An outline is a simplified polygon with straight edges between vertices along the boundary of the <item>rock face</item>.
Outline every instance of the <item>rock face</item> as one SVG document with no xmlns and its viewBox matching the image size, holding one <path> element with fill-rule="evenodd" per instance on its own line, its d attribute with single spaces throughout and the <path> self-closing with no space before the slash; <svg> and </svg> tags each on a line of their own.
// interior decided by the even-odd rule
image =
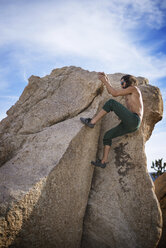
<svg viewBox="0 0 166 248">
<path fill-rule="evenodd" d="M 160 248 L 165 248 L 166 244 L 166 171 L 165 173 L 158 177 L 154 182 L 155 188 L 155 192 L 157 196 L 158 200 L 159 201 L 162 212 L 163 224 L 162 234 L 161 238 L 157 247 Z"/>
<path fill-rule="evenodd" d="M 84 71 L 79 68 L 70 67 L 54 70 L 51 75 L 40 79 L 32 76 L 28 85 L 25 89 L 19 100 L 8 112 L 8 117 L 1 122 L 1 155 L 3 162 L 6 161 L 0 168 L 0 212 L 1 216 L 0 223 L 1 237 L 0 247 L 7 247 L 11 245 L 17 247 L 79 247 L 82 234 L 82 227 L 83 219 L 86 207 L 93 173 L 93 167 L 89 165 L 89 161 L 95 158 L 97 149 L 100 123 L 91 131 L 80 123 L 80 114 L 83 110 L 85 116 L 94 116 L 98 110 L 101 99 L 99 92 L 102 87 L 100 82 L 97 79 L 96 73 Z"/>
<path fill-rule="evenodd" d="M 32 134 L 37 133 L 48 127 L 72 117 L 76 116 L 81 112 L 82 112 L 90 106 L 94 99 L 100 92 L 102 86 L 98 80 L 95 72 L 88 73 L 88 72 L 84 70 L 64 67 L 65 68 L 53 70 L 51 74 L 42 78 L 31 76 L 28 86 L 26 87 L 19 100 L 7 113 L 8 117 L 3 120 L 0 127 L 1 148 L 0 161 L 0 166 L 16 154 L 19 149 L 23 146 L 28 134 Z"/>
<path fill-rule="evenodd" d="M 156 246 L 161 234 L 161 214 L 159 205 L 154 193 L 153 185 L 146 168 L 146 158 L 144 152 L 145 141 L 149 138 L 156 122 L 162 118 L 162 98 L 158 89 L 147 84 L 146 79 L 138 78 L 140 82 L 139 86 L 143 95 L 145 106 L 144 119 L 140 130 L 135 133 L 115 139 L 110 154 L 110 162 L 106 169 L 94 168 L 89 162 L 102 154 L 102 138 L 105 131 L 118 123 L 117 117 L 113 114 L 108 115 L 91 130 L 80 123 L 80 117 L 93 117 L 101 109 L 102 103 L 111 97 L 103 90 L 101 82 L 97 78 L 97 73 L 87 71 L 74 67 L 65 67 L 60 69 L 53 70 L 51 74 L 42 78 L 32 76 L 28 84 L 17 103 L 7 112 L 8 117 L 0 122 L 0 159 L 1 163 L 0 174 L 0 247 L 46 247 L 71 248 L 84 247 L 88 248 L 125 247 L 152 248 Z M 119 81 L 122 74 L 109 75 L 113 87 L 119 87 Z M 124 104 L 124 99 L 120 97 L 116 99 Z"/>
</svg>

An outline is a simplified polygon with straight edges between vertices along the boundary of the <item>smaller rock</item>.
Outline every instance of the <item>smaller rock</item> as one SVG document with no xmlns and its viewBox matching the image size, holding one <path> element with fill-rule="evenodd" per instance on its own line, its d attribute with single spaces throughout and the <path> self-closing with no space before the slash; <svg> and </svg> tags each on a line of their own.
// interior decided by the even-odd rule
<svg viewBox="0 0 166 248">
<path fill-rule="evenodd" d="M 162 235 L 158 245 L 157 248 L 165 248 L 166 246 L 166 173 L 164 173 L 156 179 L 154 183 L 155 187 L 155 192 L 157 197 L 160 204 L 161 210 L 162 211 L 163 223 Z"/>
</svg>

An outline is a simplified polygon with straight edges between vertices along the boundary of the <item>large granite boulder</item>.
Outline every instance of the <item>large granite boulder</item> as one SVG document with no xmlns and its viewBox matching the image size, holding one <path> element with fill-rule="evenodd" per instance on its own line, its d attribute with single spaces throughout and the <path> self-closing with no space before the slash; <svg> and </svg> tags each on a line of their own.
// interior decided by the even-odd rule
<svg viewBox="0 0 166 248">
<path fill-rule="evenodd" d="M 157 247 L 158 248 L 165 248 L 166 246 L 166 172 L 165 172 L 154 181 L 155 188 L 155 192 L 157 196 L 158 200 L 159 201 L 162 212 L 163 223 L 162 234 L 161 238 Z"/>
<path fill-rule="evenodd" d="M 135 133 L 115 139 L 110 154 L 110 163 L 105 170 L 94 168 L 89 162 L 102 154 L 102 136 L 105 131 L 118 123 L 117 117 L 113 114 L 108 115 L 91 130 L 80 123 L 80 116 L 93 117 L 101 108 L 103 103 L 110 97 L 103 88 L 101 83 L 97 78 L 97 73 L 87 71 L 74 67 L 65 67 L 60 69 L 53 70 L 51 74 L 41 78 L 32 76 L 28 84 L 17 103 L 7 112 L 8 116 L 0 122 L 0 159 L 1 163 L 0 174 L 0 247 L 44 247 L 72 248 L 81 247 L 119 247 L 145 247 L 152 248 L 156 246 L 161 234 L 161 214 L 159 205 L 154 193 L 153 185 L 146 168 L 146 157 L 144 151 L 144 143 L 150 136 L 156 122 L 162 118 L 162 99 L 158 88 L 148 85 L 145 79 L 139 77 L 140 87 L 143 94 L 145 105 L 144 119 L 140 130 Z M 115 87 L 119 87 L 119 81 L 122 74 L 109 75 L 111 82 Z M 124 104 L 123 96 L 116 99 Z"/>
</svg>

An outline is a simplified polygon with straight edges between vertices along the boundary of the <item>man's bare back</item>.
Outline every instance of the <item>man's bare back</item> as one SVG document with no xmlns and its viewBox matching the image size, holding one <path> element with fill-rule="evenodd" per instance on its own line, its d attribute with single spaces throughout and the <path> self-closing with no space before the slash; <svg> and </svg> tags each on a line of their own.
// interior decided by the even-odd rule
<svg viewBox="0 0 166 248">
<path fill-rule="evenodd" d="M 135 86 L 129 86 L 133 88 L 132 93 L 129 94 L 125 96 L 126 105 L 129 110 L 134 113 L 137 113 L 141 120 L 142 120 L 143 114 L 143 104 L 142 95 L 139 89 Z"/>
</svg>

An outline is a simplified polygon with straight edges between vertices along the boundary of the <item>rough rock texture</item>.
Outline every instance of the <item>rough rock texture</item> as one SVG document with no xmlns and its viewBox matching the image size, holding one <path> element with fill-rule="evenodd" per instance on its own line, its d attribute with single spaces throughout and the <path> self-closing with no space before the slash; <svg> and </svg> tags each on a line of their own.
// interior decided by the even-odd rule
<svg viewBox="0 0 166 248">
<path fill-rule="evenodd" d="M 159 205 L 154 193 L 153 184 L 146 169 L 146 158 L 144 152 L 144 143 L 150 136 L 156 122 L 162 118 L 162 102 L 161 95 L 158 89 L 147 84 L 147 79 L 138 78 L 140 82 L 139 86 L 143 94 L 145 105 L 145 114 L 141 129 L 137 132 L 114 140 L 110 157 L 110 163 L 105 170 L 96 167 L 93 175 L 94 168 L 90 165 L 90 161 L 96 159 L 96 153 L 101 157 L 102 147 L 102 137 L 106 129 L 118 123 L 117 117 L 112 114 L 107 115 L 105 119 L 97 124 L 93 130 L 82 125 L 79 120 L 80 116 L 93 117 L 101 107 L 104 101 L 109 97 L 105 90 L 101 97 L 102 87 L 101 83 L 97 78 L 96 72 L 91 72 L 74 67 L 66 67 L 59 69 L 53 70 L 51 74 L 42 78 L 32 76 L 18 102 L 7 112 L 8 117 L 0 122 L 0 159 L 1 163 L 0 174 L 0 247 L 27 247 L 54 248 L 103 247 L 123 248 L 128 247 L 154 248 L 158 242 L 161 232 L 161 215 Z M 109 75 L 113 87 L 119 87 L 119 81 L 122 74 Z M 117 100 L 124 103 L 124 99 L 120 96 Z M 83 228 L 83 217 L 84 219 L 84 231 Z M 88 206 L 85 214 L 87 202 Z M 90 187 L 91 192 L 89 197 Z"/>
<path fill-rule="evenodd" d="M 1 128 L 5 132 L 1 134 L 2 150 L 13 141 L 13 147 L 18 149 L 8 156 L 11 158 L 0 168 L 0 212 L 1 216 L 0 221 L 0 247 L 7 247 L 12 244 L 16 247 L 79 247 L 82 234 L 82 225 L 92 179 L 93 172 L 93 168 L 90 164 L 91 159 L 95 159 L 98 142 L 100 124 L 91 130 L 80 123 L 80 117 L 79 112 L 84 111 L 83 115 L 87 116 L 91 116 L 95 115 L 98 109 L 101 98 L 98 94 L 102 84 L 97 80 L 96 73 L 81 70 L 80 68 L 70 68 L 64 68 L 53 71 L 51 75 L 40 79 L 35 77 L 31 78 L 20 99 L 8 112 L 9 116 L 1 122 Z M 22 146 L 17 145 L 18 140 L 24 140 Z M 18 129 L 19 122 L 23 125 Z M 34 116 L 38 119 L 35 124 Z M 40 115 L 41 122 L 38 121 Z"/>
<path fill-rule="evenodd" d="M 158 200 L 159 201 L 162 212 L 163 224 L 162 235 L 158 245 L 157 248 L 165 248 L 166 246 L 166 171 L 165 173 L 158 177 L 154 182 L 155 188 L 155 192 L 157 196 Z"/>
<path fill-rule="evenodd" d="M 36 133 L 41 131 L 46 127 L 48 127 L 72 117 L 76 116 L 90 106 L 94 99 L 100 92 L 102 86 L 97 77 L 95 72 L 88 73 L 88 71 L 82 70 L 80 68 L 74 69 L 74 67 L 65 67 L 63 68 L 53 70 L 51 74 L 42 78 L 33 76 L 30 77 L 28 85 L 24 90 L 18 102 L 7 112 L 9 118 L 5 118 L 1 123 L 0 128 L 0 137 L 1 141 L 0 146 L 0 165 L 1 165 L 15 155 L 19 149 L 23 146 L 28 134 Z"/>
<path fill-rule="evenodd" d="M 91 190 L 84 222 L 84 229 L 82 243 L 82 248 L 106 248 L 110 247 L 117 248 L 150 248 L 155 247 L 159 239 L 161 232 L 161 214 L 159 209 L 159 205 L 154 194 L 153 183 L 149 177 L 146 166 L 146 159 L 144 151 L 144 146 L 145 142 L 150 136 L 154 126 L 161 118 L 163 108 L 161 95 L 158 88 L 145 84 L 139 86 L 142 92 L 145 108 L 144 118 L 141 127 L 137 132 L 120 137 L 113 140 L 112 148 L 109 157 L 109 164 L 104 170 L 100 168 L 95 168 Z M 111 112 L 103 118 L 98 152 L 98 157 L 102 157 L 102 139 L 105 132 L 112 127 L 118 124 L 119 121 L 115 114 Z M 118 75 L 110 76 L 110 81 L 115 84 L 119 79 Z M 123 96 L 116 99 L 124 104 Z"/>
</svg>

